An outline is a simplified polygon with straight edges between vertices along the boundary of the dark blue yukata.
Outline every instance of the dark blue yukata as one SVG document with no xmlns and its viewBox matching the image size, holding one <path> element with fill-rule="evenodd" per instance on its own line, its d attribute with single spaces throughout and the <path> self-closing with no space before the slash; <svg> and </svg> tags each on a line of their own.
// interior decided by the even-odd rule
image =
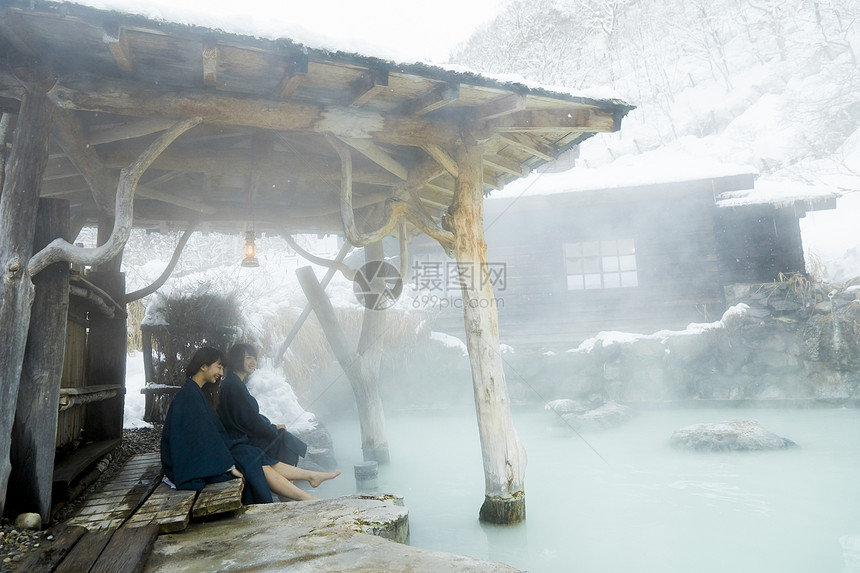
<svg viewBox="0 0 860 573">
<path fill-rule="evenodd" d="M 276 463 L 271 458 L 245 440 L 235 440 L 230 438 L 215 412 L 209 405 L 201 389 L 195 381 L 189 378 L 171 402 L 163 428 L 161 440 L 161 460 L 164 473 L 177 488 L 200 491 L 208 483 L 222 482 L 233 478 L 229 469 L 235 465 L 244 476 L 243 504 L 271 503 L 273 498 L 261 466 Z"/>
</svg>

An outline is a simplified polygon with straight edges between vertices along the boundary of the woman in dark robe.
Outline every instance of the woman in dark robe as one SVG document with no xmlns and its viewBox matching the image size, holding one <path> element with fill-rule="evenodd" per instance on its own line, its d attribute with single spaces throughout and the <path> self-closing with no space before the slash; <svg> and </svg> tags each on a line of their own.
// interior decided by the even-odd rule
<svg viewBox="0 0 860 573">
<path fill-rule="evenodd" d="M 186 368 L 187 381 L 173 399 L 164 424 L 161 441 L 161 460 L 165 475 L 171 484 L 178 489 L 202 490 L 206 483 L 225 481 L 234 477 L 244 477 L 246 484 L 243 494 L 243 503 L 269 503 L 273 501 L 271 492 L 293 499 L 309 500 L 318 498 L 294 485 L 289 479 L 305 479 L 314 487 L 337 475 L 301 470 L 301 475 L 287 476 L 275 468 L 281 464 L 245 440 L 232 440 L 221 423 L 212 404 L 206 398 L 204 388 L 217 382 L 223 374 L 223 353 L 216 348 L 202 347 L 194 355 Z"/>
<path fill-rule="evenodd" d="M 297 466 L 299 458 L 306 456 L 307 444 L 286 430 L 285 425 L 275 425 L 268 418 L 261 414 L 258 402 L 250 393 L 246 385 L 248 377 L 257 369 L 257 351 L 251 344 L 239 343 L 228 349 L 227 362 L 228 373 L 220 385 L 218 407 L 217 412 L 230 437 L 236 440 L 246 436 L 249 443 L 261 449 L 274 458 L 291 466 Z"/>
</svg>

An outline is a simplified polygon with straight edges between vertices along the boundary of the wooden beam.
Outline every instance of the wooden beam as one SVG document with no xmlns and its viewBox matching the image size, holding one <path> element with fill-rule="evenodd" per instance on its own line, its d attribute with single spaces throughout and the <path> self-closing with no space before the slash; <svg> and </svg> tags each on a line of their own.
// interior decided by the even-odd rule
<svg viewBox="0 0 860 573">
<path fill-rule="evenodd" d="M 102 38 L 112 55 L 119 69 L 125 72 L 133 72 L 133 61 L 124 29 L 118 25 L 105 26 Z"/>
<path fill-rule="evenodd" d="M 285 99 L 289 98 L 303 82 L 308 72 L 308 58 L 307 54 L 296 54 L 290 58 L 287 64 L 285 74 L 280 83 L 277 91 L 280 98 Z"/>
<path fill-rule="evenodd" d="M 404 181 L 408 179 L 408 171 L 406 167 L 390 156 L 388 152 L 368 139 L 358 139 L 343 137 L 338 137 L 346 144 L 363 154 L 369 159 Z"/>
<path fill-rule="evenodd" d="M 202 51 L 203 83 L 207 88 L 217 88 L 217 72 L 220 53 L 219 47 L 215 44 L 207 42 L 203 42 Z"/>
<path fill-rule="evenodd" d="M 557 150 L 549 146 L 540 143 L 533 140 L 529 137 L 523 134 L 512 133 L 498 134 L 500 141 L 526 152 L 546 161 L 555 161 L 557 158 Z"/>
<path fill-rule="evenodd" d="M 426 114 L 455 102 L 459 98 L 460 84 L 443 84 L 429 92 L 421 95 L 418 99 L 410 102 L 404 105 L 403 113 L 406 115 L 422 116 Z"/>
<path fill-rule="evenodd" d="M 479 106 L 477 110 L 477 118 L 480 120 L 487 120 L 496 118 L 526 109 L 526 96 L 517 94 L 513 95 L 505 96 Z"/>
<path fill-rule="evenodd" d="M 217 209 L 211 205 L 205 204 L 199 200 L 191 199 L 187 199 L 143 185 L 138 185 L 136 193 L 137 197 L 160 201 L 172 205 L 185 208 L 193 211 L 205 214 L 213 214 L 217 212 Z"/>
<path fill-rule="evenodd" d="M 162 131 L 173 125 L 176 121 L 169 119 L 150 118 L 138 120 L 130 119 L 121 123 L 112 123 L 101 125 L 94 125 L 90 127 L 87 142 L 91 145 L 97 145 L 141 137 Z"/>
<path fill-rule="evenodd" d="M 492 172 L 484 168 L 483 173 L 483 181 L 484 185 L 492 189 L 498 190 L 502 188 L 504 184 L 498 176 Z"/>
<path fill-rule="evenodd" d="M 54 115 L 53 135 L 69 159 L 83 176 L 89 185 L 96 204 L 102 212 L 109 213 L 113 211 L 114 205 L 114 192 L 116 188 L 116 181 L 111 179 L 104 170 L 94 148 L 85 144 L 86 138 L 86 128 L 73 111 L 57 111 Z"/>
<path fill-rule="evenodd" d="M 485 154 L 483 157 L 483 162 L 484 166 L 513 175 L 517 177 L 522 177 L 525 175 L 525 171 L 520 163 L 513 159 L 494 154 Z"/>
<path fill-rule="evenodd" d="M 584 133 L 611 132 L 616 130 L 616 122 L 612 113 L 593 108 L 576 109 L 520 111 L 487 121 L 485 125 L 488 130 L 501 133 L 520 132 L 524 133 L 533 132 L 577 132 Z"/>
<path fill-rule="evenodd" d="M 456 162 L 446 151 L 436 144 L 431 143 L 427 143 L 421 146 L 424 151 L 425 151 L 449 173 L 456 178 L 458 174 L 458 168 Z"/>
<path fill-rule="evenodd" d="M 323 105 L 227 96 L 219 93 L 189 90 L 180 93 L 162 86 L 101 78 L 87 79 L 68 77 L 55 87 L 49 94 L 57 106 L 63 109 L 83 110 L 141 117 L 175 118 L 198 117 L 205 123 L 256 127 L 273 130 L 327 132 L 340 136 L 359 138 L 373 138 L 378 142 L 400 145 L 418 146 L 429 141 L 444 146 L 453 145 L 460 137 L 458 126 L 416 117 L 389 116 L 348 106 Z"/>
<path fill-rule="evenodd" d="M 214 152 L 204 156 L 182 150 L 169 149 L 153 162 L 152 169 L 197 173 L 203 173 L 215 176 L 229 176 L 246 171 L 248 163 L 253 160 L 248 151 L 232 151 Z M 336 181 L 340 175 L 340 169 L 335 159 L 316 155 L 275 155 L 270 158 L 261 160 L 258 165 L 260 170 L 269 177 L 286 179 L 315 178 Z M 106 167 L 119 169 L 127 165 L 141 153 L 139 148 L 112 146 L 99 151 L 99 156 Z M 399 180 L 380 170 L 355 169 L 353 178 L 356 182 L 377 185 L 394 186 Z"/>
<path fill-rule="evenodd" d="M 387 88 L 389 84 L 389 74 L 387 69 L 370 69 L 367 73 L 363 75 L 353 88 L 354 92 L 354 97 L 351 105 L 355 107 L 359 107 L 367 102 Z"/>
</svg>

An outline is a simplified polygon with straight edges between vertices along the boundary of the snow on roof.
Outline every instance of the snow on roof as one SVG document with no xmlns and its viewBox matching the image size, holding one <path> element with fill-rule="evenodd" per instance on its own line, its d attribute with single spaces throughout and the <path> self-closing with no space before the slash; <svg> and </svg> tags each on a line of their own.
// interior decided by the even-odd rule
<svg viewBox="0 0 860 573">
<path fill-rule="evenodd" d="M 542 195 L 631 187 L 655 184 L 672 183 L 745 174 L 757 174 L 756 170 L 748 166 L 725 163 L 708 157 L 684 155 L 657 150 L 646 154 L 622 156 L 610 164 L 592 168 L 580 166 L 558 173 L 536 171 L 527 177 L 513 181 L 500 190 L 492 193 L 490 198 L 516 198 L 521 196 Z"/>
<path fill-rule="evenodd" d="M 625 155 L 609 164 L 597 167 L 576 166 L 566 171 L 556 173 L 537 171 L 525 178 L 512 181 L 501 190 L 492 192 L 490 198 L 510 199 L 525 196 L 548 195 L 588 191 L 595 191 L 683 182 L 740 175 L 758 175 L 758 171 L 749 166 L 728 163 L 706 156 L 687 155 L 668 148 L 662 148 L 652 152 L 636 155 Z M 792 180 L 757 178 L 752 189 L 721 193 L 715 203 L 721 207 L 731 207 L 769 204 L 786 207 L 798 201 L 806 201 L 811 211 L 814 204 L 840 197 L 840 193 L 825 185 L 809 185 Z"/>
<path fill-rule="evenodd" d="M 311 49 L 387 60 L 396 65 L 420 64 L 457 74 L 474 76 L 507 85 L 517 85 L 528 89 L 593 100 L 614 100 L 621 102 L 623 98 L 612 88 L 598 87 L 575 90 L 564 86 L 539 84 L 516 74 L 493 74 L 477 71 L 461 65 L 432 63 L 415 57 L 416 46 L 390 41 L 385 44 L 375 42 L 367 38 L 379 37 L 368 34 L 358 37 L 350 35 L 325 33 L 326 21 L 314 20 L 300 14 L 297 18 L 289 5 L 271 0 L 246 0 L 240 3 L 224 0 L 185 0 L 178 2 L 171 0 L 78 0 L 73 3 L 100 9 L 145 17 L 154 20 L 208 28 L 234 34 L 270 40 L 287 40 Z"/>
<path fill-rule="evenodd" d="M 716 203 L 719 207 L 731 207 L 753 205 L 770 204 L 780 206 L 787 206 L 799 201 L 804 201 L 812 204 L 830 199 L 839 198 L 841 194 L 828 187 L 809 185 L 795 181 L 766 179 L 762 178 L 756 181 L 754 189 L 729 192 L 721 194 Z"/>
</svg>

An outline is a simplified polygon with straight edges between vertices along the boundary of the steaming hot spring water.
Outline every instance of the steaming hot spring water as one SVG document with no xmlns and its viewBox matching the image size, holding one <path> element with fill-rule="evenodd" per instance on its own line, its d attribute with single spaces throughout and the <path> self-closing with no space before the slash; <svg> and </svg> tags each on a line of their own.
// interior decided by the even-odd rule
<svg viewBox="0 0 860 573">
<path fill-rule="evenodd" d="M 482 525 L 476 517 L 484 496 L 484 481 L 476 418 L 473 409 L 385 413 L 392 462 L 379 468 L 377 491 L 402 495 L 409 510 L 410 545 L 502 562 L 530 572 L 605 572 L 860 573 L 860 411 L 853 409 L 669 409 L 644 411 L 621 427 L 578 435 L 536 404 L 514 408 L 514 424 L 529 456 L 525 483 L 527 520 L 516 526 Z M 673 431 L 694 423 L 754 419 L 769 431 L 797 442 L 799 447 L 772 451 L 709 453 L 678 450 L 668 444 Z M 324 485 L 319 493 L 326 497 L 356 493 L 353 465 L 362 463 L 357 418 L 325 422 L 334 439 L 336 458 L 345 475 Z"/>
</svg>

